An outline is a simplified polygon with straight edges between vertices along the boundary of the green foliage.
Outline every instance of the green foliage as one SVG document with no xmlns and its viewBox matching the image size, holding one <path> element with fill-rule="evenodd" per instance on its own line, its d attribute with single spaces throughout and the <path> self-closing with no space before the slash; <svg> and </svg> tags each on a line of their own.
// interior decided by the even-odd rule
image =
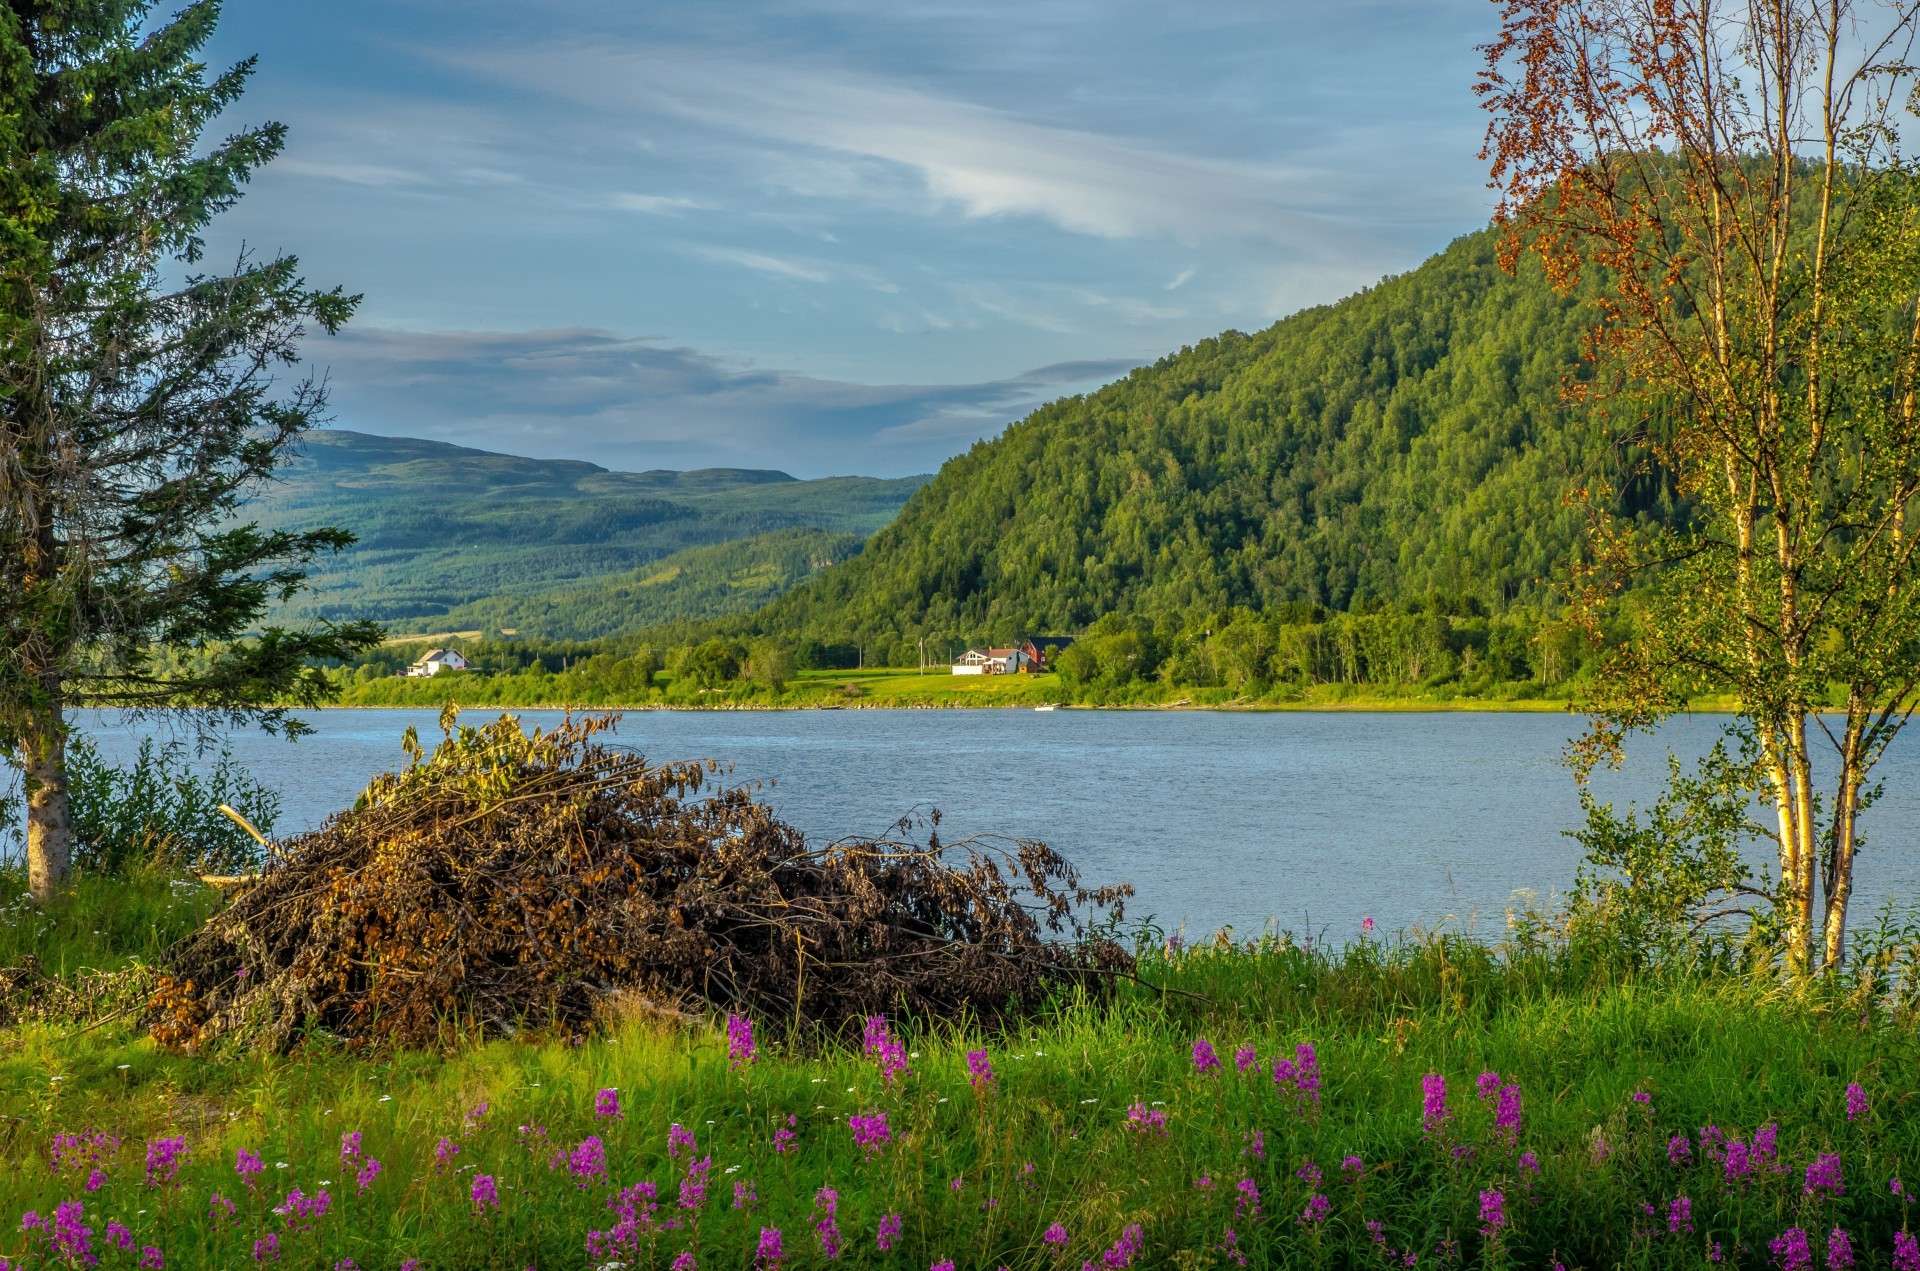
<svg viewBox="0 0 1920 1271">
<path fill-rule="evenodd" d="M 123 768 L 103 762 L 91 740 L 78 735 L 68 748 L 69 786 L 74 842 L 74 865 L 84 872 L 118 876 L 136 868 L 183 869 L 216 873 L 238 872 L 258 865 L 263 849 L 245 830 L 217 810 L 223 803 L 234 808 L 264 835 L 270 835 L 281 806 L 278 793 L 258 783 L 223 749 L 204 773 L 194 772 L 184 742 L 159 743 L 144 737 L 132 764 Z"/>
<path fill-rule="evenodd" d="M 308 436 L 283 480 L 246 509 L 264 525 L 291 529 L 332 522 L 353 526 L 359 542 L 315 571 L 311 587 L 275 612 L 289 618 L 371 618 L 403 630 L 513 629 L 550 638 L 575 639 L 621 634 L 678 618 L 705 618 L 752 609 L 823 565 L 846 560 L 863 538 L 884 526 L 925 478 L 879 479 L 852 477 L 801 481 L 774 471 L 726 469 L 624 473 L 582 462 L 520 458 L 427 441 L 330 430 Z"/>
<path fill-rule="evenodd" d="M 222 902 L 216 889 L 168 870 L 137 865 L 121 874 L 80 873 L 53 899 L 41 905 L 24 898 L 25 874 L 17 867 L 0 868 L 0 889 L 7 901 L 0 904 L 0 967 L 20 967 L 31 957 L 47 975 L 59 980 L 91 971 L 113 972 L 133 964 L 155 965 L 170 946 L 199 929 Z"/>
</svg>

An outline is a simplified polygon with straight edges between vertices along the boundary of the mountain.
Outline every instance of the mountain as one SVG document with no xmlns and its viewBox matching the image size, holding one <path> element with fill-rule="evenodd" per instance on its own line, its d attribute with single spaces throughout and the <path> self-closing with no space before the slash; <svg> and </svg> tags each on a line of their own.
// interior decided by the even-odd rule
<svg viewBox="0 0 1920 1271">
<path fill-rule="evenodd" d="M 354 547 L 314 569 L 310 587 L 277 613 L 276 619 L 373 618 L 402 628 L 440 629 L 454 610 L 477 602 L 632 584 L 634 572 L 688 549 L 735 542 L 778 531 L 809 530 L 822 536 L 797 549 L 804 559 L 845 559 L 847 534 L 863 539 L 886 524 L 926 477 L 798 480 L 782 472 L 740 469 L 616 472 L 586 462 L 515 457 L 418 439 L 383 437 L 331 429 L 310 434 L 280 483 L 245 509 L 245 517 L 268 527 L 344 526 L 360 538 Z M 688 586 L 661 593 L 686 599 L 692 608 L 678 612 L 646 604 L 634 624 L 749 609 L 774 593 L 765 586 Z M 789 564 L 796 541 L 760 552 L 784 581 L 800 576 Z M 696 557 L 681 572 L 722 567 Z"/>
<path fill-rule="evenodd" d="M 1625 471 L 1607 430 L 1563 403 L 1563 383 L 1577 371 L 1592 291 L 1558 296 L 1531 267 L 1512 277 L 1497 266 L 1491 230 L 1466 236 L 1420 267 L 1339 302 L 1297 313 L 1252 336 L 1230 331 L 1169 356 L 1089 395 L 1058 400 L 943 466 L 857 558 L 793 590 L 733 630 L 861 644 L 900 656 L 913 639 L 1004 640 L 1022 632 L 1073 632 L 1110 613 L 1179 626 L 1239 606 L 1265 610 L 1300 602 L 1336 609 L 1431 602 L 1499 609 L 1548 597 L 1551 577 L 1577 545 L 1582 514 L 1564 501 L 1571 487 Z M 1666 492 L 1624 485 L 1646 515 L 1676 515 Z"/>
</svg>

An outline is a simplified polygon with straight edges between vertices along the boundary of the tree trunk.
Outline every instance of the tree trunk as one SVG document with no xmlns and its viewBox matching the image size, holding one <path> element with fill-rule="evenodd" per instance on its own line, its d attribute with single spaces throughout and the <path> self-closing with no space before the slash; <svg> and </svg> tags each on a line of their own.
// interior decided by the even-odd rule
<svg viewBox="0 0 1920 1271">
<path fill-rule="evenodd" d="M 21 758 L 27 789 L 27 855 L 29 892 L 36 901 L 45 903 L 68 878 L 71 867 L 71 831 L 66 762 L 66 734 L 57 687 L 49 710 L 39 722 L 40 726 L 22 739 Z"/>
<path fill-rule="evenodd" d="M 1846 927 L 1856 843 L 1856 825 L 1862 776 L 1859 766 L 1859 741 L 1856 728 L 1849 727 L 1842 759 L 1842 769 L 1833 817 L 1833 839 L 1826 885 L 1824 924 L 1824 966 L 1838 968 L 1844 961 Z"/>
</svg>

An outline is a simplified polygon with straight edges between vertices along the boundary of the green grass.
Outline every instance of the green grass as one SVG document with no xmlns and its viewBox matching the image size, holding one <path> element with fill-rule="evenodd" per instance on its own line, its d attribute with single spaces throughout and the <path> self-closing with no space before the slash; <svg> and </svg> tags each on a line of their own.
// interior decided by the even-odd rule
<svg viewBox="0 0 1920 1271">
<path fill-rule="evenodd" d="M 1798 1225 L 1821 1252 L 1836 1223 L 1857 1241 L 1861 1266 L 1885 1267 L 1909 1212 L 1887 1183 L 1904 1168 L 1920 1176 L 1920 1061 L 1910 1008 L 1838 992 L 1792 997 L 1710 965 L 1636 971 L 1592 952 L 1530 939 L 1494 948 L 1451 938 L 1310 951 L 1271 939 L 1146 956 L 1143 978 L 1104 1003 L 1065 999 L 1015 1030 L 992 1036 L 963 1021 L 894 1021 L 911 1053 L 909 1075 L 891 1088 L 853 1039 L 790 1045 L 764 1020 L 757 1063 L 731 1068 L 722 1030 L 633 1011 L 581 1044 L 534 1034 L 438 1054 L 351 1055 L 318 1043 L 292 1056 L 167 1054 L 120 1022 L 89 1031 L 39 1024 L 0 1032 L 0 1230 L 13 1231 L 15 1214 L 82 1198 L 97 1247 L 110 1217 L 164 1253 L 168 1267 L 250 1267 L 254 1239 L 277 1233 L 283 1266 L 388 1268 L 418 1256 L 423 1268 L 659 1266 L 696 1245 L 701 1267 L 750 1267 L 764 1228 L 782 1232 L 787 1268 L 824 1267 L 814 1233 L 820 1188 L 835 1190 L 844 1266 L 1077 1268 L 1140 1226 L 1137 1267 L 1232 1266 L 1225 1230 L 1252 1266 L 1384 1266 L 1366 1224 L 1425 1266 L 1444 1265 L 1447 1240 L 1465 1266 L 1705 1267 L 1716 1240 L 1730 1266 L 1768 1265 L 1767 1242 Z M 586 1234 L 614 1223 L 608 1190 L 645 1181 L 680 1225 L 591 1259 Z M 163 936 L 113 924 L 97 942 L 66 917 L 51 932 L 10 946 L 116 959 L 146 955 Z M 1712 1123 L 1741 1141 L 1775 1123 L 1779 1160 L 1738 1181 L 1700 1154 L 1699 1128 Z M 57 1133 L 114 1134 L 99 1191 L 80 1193 L 85 1168 L 54 1174 L 48 1152 Z M 691 1128 L 713 1176 L 697 1225 L 676 1207 L 688 1160 L 667 1155 L 669 1125 Z M 1509 1145 L 1473 1085 L 1488 1070 L 1522 1091 L 1522 1129 Z M 1274 1083 L 1272 1067 L 1313 1045 L 1322 1077 L 1317 1105 Z M 329 1191 L 333 1210 L 304 1232 L 269 1212 L 293 1188 Z M 611 1175 L 581 1188 L 551 1156 L 600 1137 Z M 147 1186 L 147 1143 L 172 1135 L 189 1145 L 178 1183 Z M 1422 1133 L 1422 1076 L 1444 1075 L 1452 1120 L 1442 1137 Z M 1807 1196 L 1805 1166 L 1826 1150 L 1842 1156 L 1845 1195 Z M 846 1118 L 885 1112 L 892 1141 L 871 1161 L 855 1147 Z M 384 1168 L 361 1194 L 338 1156 L 348 1130 Z M 125 904 L 172 931 L 180 916 L 150 886 Z M 232 1165 L 243 1147 L 268 1162 L 258 1196 L 240 1186 Z M 1493 1241 L 1480 1234 L 1483 1192 L 1500 1191 L 1509 1224 Z M 497 1180 L 501 1209 L 475 1219 L 469 1197 L 477 1173 Z M 980 1048 L 994 1065 L 991 1089 L 970 1086 L 965 1054 Z M 1223 1071 L 1195 1072 L 1192 1043 L 1203 1037 L 1219 1050 Z M 880 1254 L 874 1230 L 887 1213 L 904 1223 L 896 1249 Z M 206 1219 L 212 1191 L 239 1203 L 235 1225 Z M 1259 1189 L 1260 1217 L 1234 1216 L 1242 1179 Z M 1668 1233 L 1669 1204 L 1686 1195 L 1693 1232 Z M 624 1116 L 596 1119 L 594 1093 L 617 1088 Z M 1843 1092 L 1857 1080 L 1872 1111 L 1850 1124 Z M 1129 1124 L 1133 1105 L 1166 1115 L 1165 1135 Z M 1687 1134 L 1695 1161 L 1670 1165 L 1668 1138 Z M 792 1116 L 798 1151 L 778 1155 L 772 1136 Z M 1325 1224 L 1298 1221 L 1316 1194 L 1329 1200 Z M 733 1209 L 734 1183 L 751 1183 L 758 1207 Z M 0 1254 L 17 1257 L 31 1237 L 0 1235 Z M 1239 1046 L 1255 1047 L 1259 1069 L 1235 1072 Z M 461 1148 L 445 1167 L 434 1162 L 442 1136 Z M 1041 1240 L 1056 1221 L 1069 1239 L 1059 1250 Z M 484 1125 L 467 1126 L 466 1111 L 484 1102 Z"/>
</svg>

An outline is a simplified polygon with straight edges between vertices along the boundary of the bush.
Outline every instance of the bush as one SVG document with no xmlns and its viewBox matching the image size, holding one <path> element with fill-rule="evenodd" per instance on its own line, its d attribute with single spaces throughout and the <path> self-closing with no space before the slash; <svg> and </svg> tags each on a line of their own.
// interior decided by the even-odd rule
<svg viewBox="0 0 1920 1271">
<path fill-rule="evenodd" d="M 76 869 L 118 877 L 143 864 L 216 873 L 240 872 L 257 866 L 263 851 L 253 838 L 219 811 L 220 804 L 232 806 L 264 834 L 270 833 L 280 811 L 279 794 L 253 780 L 223 748 L 208 771 L 196 774 L 189 765 L 187 747 L 177 740 L 163 745 L 144 738 L 132 764 L 125 768 L 106 763 L 90 739 L 77 735 L 69 746 L 69 783 Z"/>
</svg>

